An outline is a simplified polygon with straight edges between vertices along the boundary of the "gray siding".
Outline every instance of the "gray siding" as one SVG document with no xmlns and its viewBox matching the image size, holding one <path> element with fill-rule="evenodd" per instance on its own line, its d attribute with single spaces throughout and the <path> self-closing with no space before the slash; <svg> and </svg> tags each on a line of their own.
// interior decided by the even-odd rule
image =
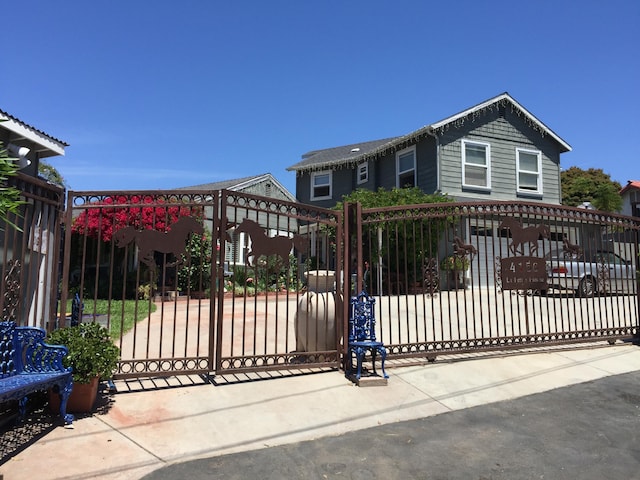
<svg viewBox="0 0 640 480">
<path fill-rule="evenodd" d="M 333 170 L 332 200 L 311 201 L 311 176 L 310 172 L 305 172 L 296 179 L 297 200 L 304 203 L 311 203 L 319 207 L 331 208 L 346 195 L 356 189 L 361 188 L 376 190 L 382 187 L 388 191 L 396 186 L 396 154 L 393 152 L 377 159 L 368 160 L 369 177 L 367 183 L 357 184 L 357 168 Z M 425 193 L 430 194 L 435 192 L 438 187 L 437 170 L 437 153 L 436 142 L 433 137 L 426 137 L 416 144 L 417 184 Z"/>
<path fill-rule="evenodd" d="M 557 204 L 561 202 L 559 177 L 560 173 L 559 161 L 560 153 L 556 144 L 548 137 L 544 137 L 525 123 L 522 118 L 507 110 L 501 114 L 497 111 L 478 118 L 474 121 L 468 120 L 458 128 L 452 127 L 442 136 L 440 153 L 441 167 L 442 191 L 462 199 L 489 200 L 512 200 L 516 198 L 524 200 L 537 200 L 547 203 Z M 462 168 L 461 139 L 482 141 L 491 144 L 491 191 L 485 191 L 462 188 Z M 543 196 L 537 196 L 518 194 L 516 179 L 516 147 L 542 151 Z"/>
<path fill-rule="evenodd" d="M 332 177 L 332 199 L 320 200 L 311 200 L 311 172 L 305 172 L 301 175 L 297 176 L 296 183 L 297 200 L 302 203 L 310 204 L 324 208 L 332 208 L 339 201 L 341 201 L 343 196 L 348 194 L 353 190 L 355 170 L 340 169 L 338 170 L 333 170 Z"/>
<path fill-rule="evenodd" d="M 560 146 L 549 136 L 544 136 L 525 121 L 524 116 L 513 113 L 509 107 L 487 110 L 473 119 L 468 118 L 460 124 L 451 124 L 439 138 L 439 154 L 436 139 L 431 136 L 424 136 L 416 143 L 417 185 L 424 193 L 431 194 L 438 189 L 460 200 L 530 200 L 553 204 L 561 204 L 560 177 Z M 357 185 L 357 169 L 338 169 L 333 172 L 333 200 L 311 201 L 315 205 L 330 208 L 345 195 L 357 188 L 367 188 L 375 190 L 381 187 L 388 189 L 396 187 L 396 153 L 392 152 L 375 160 L 369 160 L 369 182 Z M 462 163 L 461 142 L 464 138 L 491 144 L 491 189 L 487 191 L 462 187 Z M 516 148 L 541 151 L 543 194 L 517 193 Z M 298 201 L 310 203 L 310 173 L 304 173 L 297 181 Z M 438 154 L 441 162 L 438 169 Z"/>
<path fill-rule="evenodd" d="M 395 153 L 387 155 L 380 159 L 376 160 L 378 167 L 377 188 L 382 187 L 389 190 L 396 186 L 396 166 Z"/>
<path fill-rule="evenodd" d="M 428 194 L 434 193 L 437 188 L 437 164 L 436 143 L 434 137 L 425 137 L 416 144 L 416 166 L 417 170 L 416 175 L 417 186 L 423 191 Z M 376 167 L 376 180 L 375 189 L 382 187 L 388 190 L 396 187 L 396 154 L 392 153 L 372 162 Z"/>
<path fill-rule="evenodd" d="M 278 187 L 274 183 L 267 179 L 261 181 L 240 190 L 245 193 L 263 196 L 267 196 L 276 199 L 280 200 L 291 201 L 290 197 Z"/>
<path fill-rule="evenodd" d="M 417 184 L 425 194 L 433 194 L 438 188 L 437 149 L 435 138 L 429 136 L 425 138 L 417 144 L 416 148 L 417 164 Z"/>
</svg>

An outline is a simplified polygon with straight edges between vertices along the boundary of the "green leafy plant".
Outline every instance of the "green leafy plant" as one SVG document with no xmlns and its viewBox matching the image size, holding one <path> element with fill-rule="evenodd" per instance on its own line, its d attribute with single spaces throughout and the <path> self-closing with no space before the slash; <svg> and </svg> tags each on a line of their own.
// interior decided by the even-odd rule
<svg viewBox="0 0 640 480">
<path fill-rule="evenodd" d="M 451 255 L 444 258 L 441 262 L 440 266 L 441 270 L 448 271 L 465 271 L 469 268 L 470 264 L 469 259 L 455 255 Z"/>
<path fill-rule="evenodd" d="M 203 235 L 192 235 L 186 246 L 186 252 L 188 255 L 182 257 L 184 263 L 178 271 L 178 285 L 179 289 L 185 292 L 206 291 L 211 287 L 211 276 L 212 258 L 210 253 L 212 248 L 212 238 L 211 233 L 206 228 Z"/>
<path fill-rule="evenodd" d="M 116 370 L 120 355 L 120 349 L 111 342 L 108 330 L 97 323 L 82 323 L 76 326 L 66 327 L 51 332 L 47 338 L 47 343 L 67 346 L 69 353 L 63 360 L 64 367 L 73 367 L 73 381 L 79 383 L 89 383 L 95 377 L 106 379 L 111 377 Z"/>
<path fill-rule="evenodd" d="M 16 162 L 9 157 L 1 142 L 0 145 L 0 220 L 4 221 L 16 228 L 17 228 L 9 219 L 10 215 L 18 216 L 20 213 L 20 206 L 24 204 L 21 198 L 21 192 L 14 187 L 8 185 L 8 178 L 16 175 L 18 168 Z"/>
<path fill-rule="evenodd" d="M 443 211 L 447 210 L 446 204 L 453 202 L 453 198 L 440 193 L 426 194 L 417 187 L 395 188 L 388 190 L 380 188 L 376 191 L 358 189 L 343 197 L 342 202 L 338 202 L 334 209 L 343 209 L 345 202 L 359 202 L 363 209 L 372 209 L 367 215 L 368 222 L 363 227 L 363 257 L 373 259 L 383 257 L 383 262 L 392 272 L 403 271 L 411 271 L 413 265 L 420 265 L 426 259 L 433 257 L 437 251 L 439 239 L 449 226 L 451 218 L 447 216 L 437 218 L 423 217 L 420 205 L 438 203 L 443 204 Z M 403 212 L 404 219 L 390 215 L 386 207 L 406 206 Z M 384 237 L 381 250 L 377 239 L 380 231 Z"/>
</svg>

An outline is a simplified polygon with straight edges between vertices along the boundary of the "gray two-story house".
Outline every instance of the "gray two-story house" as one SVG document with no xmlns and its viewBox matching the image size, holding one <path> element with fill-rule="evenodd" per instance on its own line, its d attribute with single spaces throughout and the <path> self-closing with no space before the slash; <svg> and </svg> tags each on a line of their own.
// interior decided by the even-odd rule
<svg viewBox="0 0 640 480">
<path fill-rule="evenodd" d="M 307 152 L 300 161 L 287 169 L 296 172 L 296 197 L 300 202 L 331 208 L 346 195 L 358 188 L 372 189 L 416 186 L 426 193 L 442 192 L 459 201 L 537 201 L 552 204 L 561 204 L 560 169 L 561 154 L 571 150 L 571 146 L 522 106 L 507 93 L 495 97 L 461 112 L 402 136 Z M 500 251 L 506 251 L 506 237 L 470 222 L 460 234 L 469 242 L 478 246 L 475 271 L 480 271 L 482 278 L 493 278 L 493 265 L 479 262 L 488 252 L 492 252 L 494 239 L 499 239 L 503 244 Z"/>
<path fill-rule="evenodd" d="M 460 201 L 513 200 L 539 201 L 554 204 L 561 204 L 560 177 L 560 155 L 572 149 L 567 143 L 508 94 L 504 93 L 466 110 L 402 136 L 313 151 L 304 154 L 301 161 L 287 168 L 296 172 L 296 196 L 298 201 L 330 208 L 356 188 L 371 189 L 416 186 L 426 193 L 443 192 Z"/>
</svg>

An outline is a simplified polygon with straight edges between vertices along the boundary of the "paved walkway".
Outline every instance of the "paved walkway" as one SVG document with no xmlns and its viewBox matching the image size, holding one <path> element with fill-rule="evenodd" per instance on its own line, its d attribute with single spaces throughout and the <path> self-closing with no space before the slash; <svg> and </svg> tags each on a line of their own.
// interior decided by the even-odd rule
<svg viewBox="0 0 640 480">
<path fill-rule="evenodd" d="M 211 383 L 195 376 L 117 383 L 118 392 L 100 412 L 77 420 L 71 428 L 48 428 L 31 444 L 0 466 L 4 480 L 27 478 L 49 479 L 232 478 L 475 478 L 489 479 L 546 478 L 640 478 L 640 419 L 640 346 L 619 343 L 611 346 L 472 359 L 390 369 L 388 386 L 356 387 L 339 372 L 319 373 L 245 382 L 241 377 L 215 377 Z"/>
</svg>

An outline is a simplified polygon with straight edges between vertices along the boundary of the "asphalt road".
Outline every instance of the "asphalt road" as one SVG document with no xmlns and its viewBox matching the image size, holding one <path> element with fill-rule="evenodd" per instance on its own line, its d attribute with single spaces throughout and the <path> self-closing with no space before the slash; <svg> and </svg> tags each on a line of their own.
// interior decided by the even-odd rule
<svg viewBox="0 0 640 480">
<path fill-rule="evenodd" d="M 640 372 L 633 372 L 523 397 L 411 421 L 385 425 L 340 436 L 174 464 L 155 471 L 143 478 L 150 480 L 185 478 L 192 480 L 207 479 L 342 479 L 452 479 L 503 480 L 537 479 L 566 480 L 640 479 Z"/>
</svg>

